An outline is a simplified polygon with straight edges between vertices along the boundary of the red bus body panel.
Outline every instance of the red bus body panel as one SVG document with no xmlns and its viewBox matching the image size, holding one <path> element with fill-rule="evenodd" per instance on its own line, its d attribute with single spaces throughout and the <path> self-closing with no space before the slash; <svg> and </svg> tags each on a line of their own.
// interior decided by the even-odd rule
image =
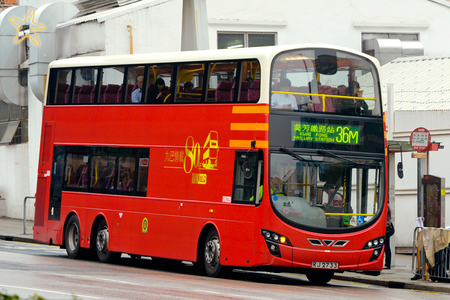
<svg viewBox="0 0 450 300">
<path fill-rule="evenodd" d="M 385 212 L 377 224 L 366 230 L 349 234 L 333 235 L 333 239 L 351 240 L 346 246 L 338 249 L 313 246 L 307 241 L 308 237 L 327 239 L 331 236 L 299 230 L 284 223 L 274 213 L 266 192 L 260 206 L 231 203 L 233 184 L 235 150 L 250 150 L 250 141 L 257 141 L 256 147 L 264 150 L 265 160 L 268 161 L 268 130 L 261 129 L 260 124 L 268 124 L 268 105 L 233 105 L 227 104 L 173 105 L 149 105 L 69 106 L 45 106 L 36 200 L 36 217 L 34 229 L 34 240 L 63 246 L 65 222 L 71 214 L 76 214 L 80 220 L 81 247 L 90 248 L 94 220 L 100 215 L 106 219 L 110 235 L 109 250 L 138 255 L 162 257 L 196 262 L 198 241 L 203 229 L 209 224 L 215 227 L 219 233 L 221 245 L 221 264 L 246 267 L 267 266 L 310 268 L 313 260 L 338 262 L 340 270 L 381 270 L 383 254 L 376 261 L 368 262 L 373 250 L 361 250 L 367 241 L 384 235 Z M 62 191 L 60 221 L 48 221 L 48 206 L 50 186 L 50 172 L 54 145 L 72 145 L 142 147 L 150 148 L 148 185 L 146 197 L 137 197 Z M 262 227 L 277 232 L 288 237 L 293 246 L 280 245 L 281 258 L 271 255 L 261 232 Z M 200 169 L 194 164 L 197 158 L 204 159 L 206 168 Z M 148 219 L 148 226 L 143 225 L 144 219 Z"/>
</svg>

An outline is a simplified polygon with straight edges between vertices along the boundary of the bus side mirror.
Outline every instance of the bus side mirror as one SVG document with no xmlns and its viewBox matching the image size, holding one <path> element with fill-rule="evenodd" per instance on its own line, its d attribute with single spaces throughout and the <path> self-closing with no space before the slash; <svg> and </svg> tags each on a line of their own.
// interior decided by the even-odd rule
<svg viewBox="0 0 450 300">
<path fill-rule="evenodd" d="M 397 142 L 394 142 L 398 145 L 392 144 L 389 144 L 388 146 L 388 152 L 390 152 L 390 150 L 389 148 L 392 146 L 399 146 L 401 158 L 401 160 L 397 165 L 397 173 L 399 178 L 402 179 L 404 175 L 403 172 L 403 168 L 402 147 L 401 143 Z"/>
<path fill-rule="evenodd" d="M 403 166 L 402 162 L 399 162 L 397 165 L 397 170 L 398 176 L 401 180 L 402 179 L 404 175 L 403 172 Z"/>
<path fill-rule="evenodd" d="M 247 160 L 243 163 L 242 167 L 243 175 L 245 179 L 251 179 L 252 177 L 252 164 Z"/>
</svg>

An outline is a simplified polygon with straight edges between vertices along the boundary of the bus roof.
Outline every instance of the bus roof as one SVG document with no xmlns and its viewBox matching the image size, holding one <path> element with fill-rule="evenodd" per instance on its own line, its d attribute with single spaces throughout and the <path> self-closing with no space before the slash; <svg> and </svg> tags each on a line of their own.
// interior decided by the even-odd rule
<svg viewBox="0 0 450 300">
<path fill-rule="evenodd" d="M 280 52 L 296 49 L 319 48 L 323 48 L 339 50 L 361 55 L 375 63 L 379 67 L 378 61 L 373 57 L 354 50 L 338 46 L 325 44 L 296 44 L 292 45 L 259 47 L 232 49 L 206 50 L 175 52 L 154 53 L 118 55 L 94 56 L 86 56 L 63 59 L 52 62 L 48 68 L 80 67 L 93 65 L 98 66 L 121 65 L 156 63 L 164 63 L 185 62 L 198 61 L 221 60 L 242 59 L 255 58 L 260 59 L 264 58 L 270 60 Z"/>
</svg>

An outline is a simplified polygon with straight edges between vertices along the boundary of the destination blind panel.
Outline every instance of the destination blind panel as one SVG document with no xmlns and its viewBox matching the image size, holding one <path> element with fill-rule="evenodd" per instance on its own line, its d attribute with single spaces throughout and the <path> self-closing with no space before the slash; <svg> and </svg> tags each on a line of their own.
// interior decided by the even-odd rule
<svg viewBox="0 0 450 300">
<path fill-rule="evenodd" d="M 385 149 L 383 135 L 383 126 L 382 119 L 361 120 L 349 119 L 345 120 L 336 118 L 325 118 L 297 117 L 285 114 L 271 114 L 269 124 L 269 147 L 276 149 L 281 147 L 331 150 L 352 151 L 383 154 Z"/>
<path fill-rule="evenodd" d="M 360 126 L 336 125 L 329 124 L 325 125 L 321 125 L 310 123 L 302 123 L 293 121 L 291 122 L 292 136 L 292 141 L 296 141 L 317 142 L 325 143 L 346 144 L 358 145 L 361 140 L 361 130 Z"/>
</svg>

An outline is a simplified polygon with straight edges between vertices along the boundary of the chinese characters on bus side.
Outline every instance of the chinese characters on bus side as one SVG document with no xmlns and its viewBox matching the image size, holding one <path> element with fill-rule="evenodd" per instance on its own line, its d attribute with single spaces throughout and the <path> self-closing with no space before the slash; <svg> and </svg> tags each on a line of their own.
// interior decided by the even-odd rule
<svg viewBox="0 0 450 300">
<path fill-rule="evenodd" d="M 190 136 L 186 139 L 185 148 L 184 150 L 166 150 L 165 155 L 165 168 L 182 168 L 186 174 L 190 174 L 194 170 L 200 171 L 213 170 L 217 170 L 218 154 L 219 149 L 218 142 L 218 133 L 215 131 L 210 131 L 202 147 L 201 147 L 199 142 L 195 142 L 194 138 Z M 192 184 L 207 184 L 207 174 L 203 173 L 194 173 L 192 175 Z M 181 164 L 183 166 L 177 166 Z"/>
</svg>

